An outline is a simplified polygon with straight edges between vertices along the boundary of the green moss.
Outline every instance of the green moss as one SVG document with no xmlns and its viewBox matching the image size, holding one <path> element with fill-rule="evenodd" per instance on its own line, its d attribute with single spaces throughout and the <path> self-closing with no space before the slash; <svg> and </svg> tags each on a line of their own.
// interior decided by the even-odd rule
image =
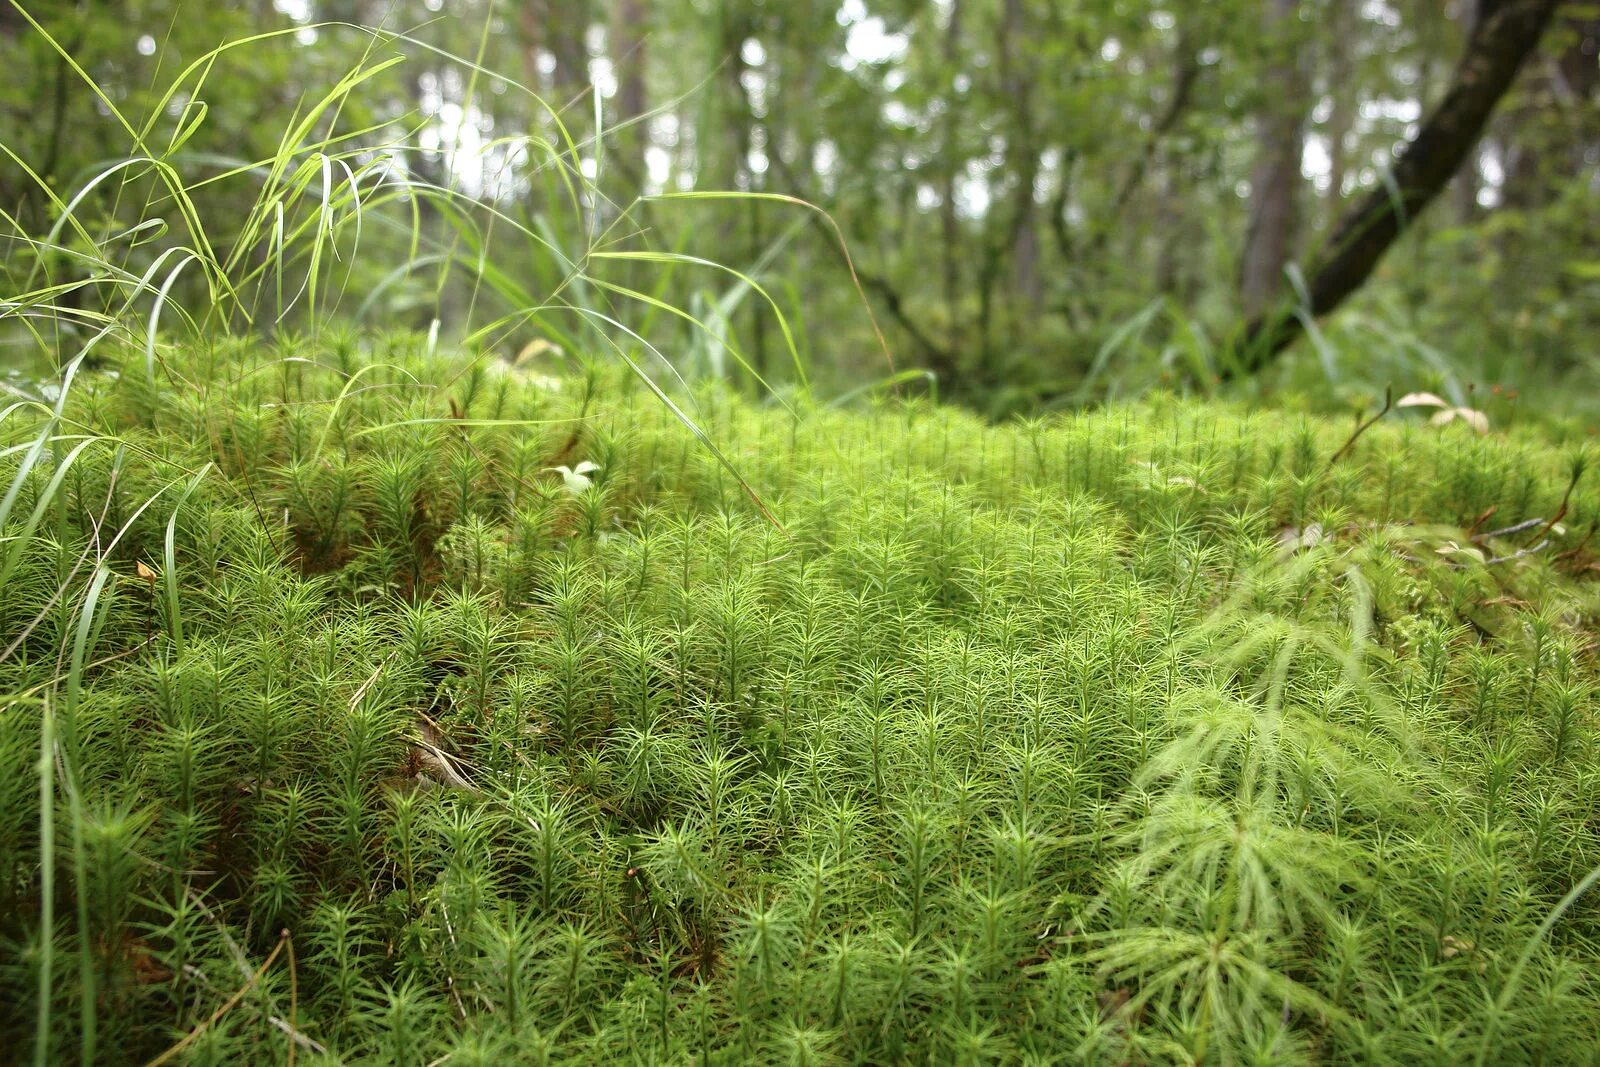
<svg viewBox="0 0 1600 1067">
<path fill-rule="evenodd" d="M 301 1061 L 574 1060 L 649 1062 L 1460 1061 L 1487 1047 L 1497 1060 L 1582 1061 L 1599 1020 L 1595 905 L 1580 899 L 1508 990 L 1516 961 L 1556 902 L 1599 861 L 1591 554 L 1581 542 L 1600 510 L 1593 482 L 1579 481 L 1559 526 L 1474 541 L 1472 533 L 1553 516 L 1570 483 L 1573 446 L 1389 418 L 1330 468 L 1349 426 L 1177 399 L 997 427 L 921 402 L 793 413 L 708 394 L 695 415 L 782 525 L 779 529 L 648 392 L 603 374 L 555 388 L 495 363 L 474 370 L 391 341 L 380 355 L 235 348 L 79 380 L 55 423 L 22 407 L 4 418 L 5 536 L 0 751 L 0 1037 L 21 1049 L 46 1010 L 53 1058 L 71 1058 L 91 1024 L 99 1059 L 142 1062 L 197 1027 L 188 1062 L 285 1060 L 293 1029 Z M 233 1008 L 207 1023 L 279 944 L 288 941 Z M 581 493 L 548 467 L 598 464 Z M 43 783 L 56 829 L 41 841 Z M 40 781 L 45 723 L 57 739 Z"/>
</svg>

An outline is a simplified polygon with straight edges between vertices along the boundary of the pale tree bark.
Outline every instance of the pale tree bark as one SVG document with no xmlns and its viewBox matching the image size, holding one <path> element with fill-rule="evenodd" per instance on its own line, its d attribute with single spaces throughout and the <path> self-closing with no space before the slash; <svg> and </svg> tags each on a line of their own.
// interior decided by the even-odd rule
<svg viewBox="0 0 1600 1067">
<path fill-rule="evenodd" d="M 1458 173 L 1452 181 L 1450 194 L 1455 220 L 1458 224 L 1466 224 L 1477 216 L 1477 200 L 1480 188 L 1479 148 L 1475 148 L 1469 155 Z M 1479 15 L 1479 0 L 1457 0 L 1456 17 L 1469 39 L 1475 30 Z"/>
<path fill-rule="evenodd" d="M 957 178 L 964 160 L 956 149 L 959 137 L 960 119 L 959 97 L 954 84 L 961 44 L 962 22 L 962 0 L 950 0 L 948 20 L 943 38 L 942 51 L 946 74 L 951 80 L 950 94 L 944 116 L 943 147 L 940 164 L 945 169 L 941 182 L 940 220 L 942 240 L 944 298 L 948 316 L 953 321 L 960 303 L 960 226 L 956 204 Z"/>
<path fill-rule="evenodd" d="M 1342 3 L 1334 3 L 1329 18 L 1329 35 L 1328 93 L 1332 105 L 1326 132 L 1329 158 L 1328 190 L 1324 201 L 1328 211 L 1325 222 L 1331 224 L 1342 201 L 1349 160 L 1347 141 L 1354 125 L 1355 101 L 1352 87 L 1354 34 L 1358 27 L 1352 24 L 1353 19 L 1359 19 L 1359 12 Z"/>
<path fill-rule="evenodd" d="M 1257 316 L 1277 300 L 1284 289 L 1284 272 L 1292 257 L 1299 228 L 1299 193 L 1304 142 L 1304 116 L 1305 82 L 1293 30 L 1300 0 L 1267 0 L 1266 33 L 1277 53 L 1266 76 L 1267 109 L 1257 120 L 1258 157 L 1251 177 L 1251 215 L 1240 272 L 1240 301 L 1246 316 Z"/>
<path fill-rule="evenodd" d="M 1480 0 L 1480 19 L 1445 95 L 1424 121 L 1415 137 L 1404 148 L 1388 176 L 1342 215 L 1320 256 L 1308 273 L 1308 306 L 1300 307 L 1289 299 L 1248 321 L 1235 365 L 1227 373 L 1256 370 L 1287 348 L 1303 329 L 1302 315 L 1323 316 L 1333 311 L 1366 281 L 1398 236 L 1443 190 L 1474 149 L 1491 114 L 1552 21 L 1563 0 Z"/>
<path fill-rule="evenodd" d="M 649 110 L 645 75 L 647 60 L 647 18 L 642 0 L 617 0 L 612 11 L 610 38 L 611 53 L 618 83 L 613 124 L 619 127 L 616 140 L 616 158 L 633 187 L 642 191 L 644 177 L 648 172 L 645 156 L 649 143 L 649 132 L 642 118 Z"/>
<path fill-rule="evenodd" d="M 1000 33 L 1001 87 L 1015 109 L 1011 142 L 1007 152 L 1009 167 L 1016 179 L 1009 245 L 1014 279 L 1018 293 L 1029 307 L 1036 307 L 1043 296 L 1038 268 L 1039 252 L 1035 187 L 1039 170 L 1039 154 L 1034 135 L 1032 110 L 1034 78 L 1026 57 L 1025 38 L 1027 30 L 1024 0 L 1004 0 Z"/>
</svg>

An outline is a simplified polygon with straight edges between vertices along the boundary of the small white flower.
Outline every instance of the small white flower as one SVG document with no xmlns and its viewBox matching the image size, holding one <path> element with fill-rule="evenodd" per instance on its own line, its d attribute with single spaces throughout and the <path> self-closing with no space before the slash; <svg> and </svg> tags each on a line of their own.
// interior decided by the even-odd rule
<svg viewBox="0 0 1600 1067">
<path fill-rule="evenodd" d="M 579 495 L 593 486 L 593 480 L 589 475 L 600 470 L 599 464 L 586 460 L 571 468 L 565 465 L 544 468 L 544 470 L 561 473 L 566 490 L 573 495 Z"/>
</svg>

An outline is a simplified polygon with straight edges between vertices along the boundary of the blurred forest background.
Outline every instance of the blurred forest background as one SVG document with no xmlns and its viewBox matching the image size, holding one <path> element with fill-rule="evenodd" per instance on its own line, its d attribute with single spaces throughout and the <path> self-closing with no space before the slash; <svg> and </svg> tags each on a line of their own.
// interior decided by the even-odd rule
<svg viewBox="0 0 1600 1067">
<path fill-rule="evenodd" d="M 64 202 L 100 236 L 123 235 L 129 270 L 156 262 L 177 219 L 148 223 L 162 196 L 115 167 L 136 152 L 117 116 L 146 121 L 212 227 L 246 217 L 303 115 L 332 164 L 306 170 L 311 212 L 326 181 L 345 181 L 391 198 L 339 230 L 333 249 L 341 275 L 322 302 L 256 321 L 266 333 L 320 328 L 329 316 L 377 329 L 411 328 L 461 339 L 478 324 L 563 294 L 657 339 L 678 373 L 782 384 L 802 372 L 837 393 L 923 368 L 941 393 L 994 416 L 1164 388 L 1263 391 L 1325 409 L 1367 404 L 1386 387 L 1433 389 L 1503 417 L 1518 406 L 1588 418 L 1600 373 L 1600 3 L 1561 2 L 1447 188 L 1404 227 L 1370 281 L 1333 316 L 1308 316 L 1307 278 L 1343 213 L 1376 190 L 1451 86 L 1476 27 L 1506 0 L 676 0 L 5 0 L 0 5 L 1 206 L 9 217 L 4 268 L 14 288 L 41 268 L 62 282 L 61 304 L 92 299 L 63 250 L 18 239 L 59 224 Z M 738 342 L 739 361 L 673 314 L 572 278 L 574 264 L 616 246 L 672 253 L 671 260 L 618 262 L 611 282 L 671 305 Z M 1248 322 L 1276 307 L 1312 329 L 1285 354 L 1243 377 L 1230 359 Z M 583 344 L 554 314 L 525 315 L 481 342 L 552 358 Z M 771 198 L 648 200 L 652 193 L 727 190 L 801 198 L 827 215 Z M 312 106 L 357 71 L 363 82 L 321 112 Z M 13 329 L 1 339 L 13 364 L 34 339 Z M 876 317 L 897 360 L 889 367 L 873 334 Z M 173 296 L 203 283 L 193 271 L 172 279 Z M 182 73 L 200 59 L 204 83 Z M 249 253 L 271 261 L 271 239 Z"/>
</svg>

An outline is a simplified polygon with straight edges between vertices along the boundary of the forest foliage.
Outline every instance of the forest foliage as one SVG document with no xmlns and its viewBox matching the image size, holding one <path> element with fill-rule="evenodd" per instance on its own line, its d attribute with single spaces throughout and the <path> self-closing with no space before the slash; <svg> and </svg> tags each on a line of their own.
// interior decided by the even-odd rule
<svg viewBox="0 0 1600 1067">
<path fill-rule="evenodd" d="M 1302 343 L 1288 365 L 1241 387 L 1290 391 L 1331 408 L 1374 402 L 1391 380 L 1399 387 L 1540 393 L 1532 407 L 1570 412 L 1593 392 L 1600 281 L 1592 235 L 1600 226 L 1600 14 L 1590 0 L 1209 0 L 1201 5 L 1093 0 L 41 0 L 0 6 L 0 46 L 12 75 L 0 92 L 9 158 L 0 159 L 0 202 L 21 233 L 42 234 L 61 221 L 41 182 L 68 201 L 123 154 L 166 159 L 213 220 L 246 218 L 261 192 L 267 161 L 287 147 L 344 164 L 298 176 L 315 200 L 327 184 L 361 176 L 351 197 L 449 189 L 451 204 L 420 194 L 410 211 L 370 211 L 360 254 L 343 257 L 348 297 L 339 308 L 368 322 L 465 335 L 501 312 L 526 311 L 546 298 L 601 236 L 612 246 L 714 260 L 759 281 L 802 328 L 808 369 L 841 390 L 889 374 L 839 252 L 853 252 L 857 276 L 904 366 L 937 374 L 942 392 L 992 412 L 1033 411 L 1158 385 L 1204 391 L 1226 373 L 1243 318 L 1276 299 L 1302 307 L 1333 227 L 1363 197 L 1383 191 L 1404 144 L 1445 96 L 1474 27 L 1500 9 L 1540 5 L 1559 9 L 1448 190 L 1415 219 L 1357 301 Z M 611 309 L 676 353 L 686 377 L 711 371 L 757 389 L 794 377 L 781 329 L 768 304 L 735 277 L 687 264 L 613 279 L 670 299 L 747 348 L 749 371 L 619 299 Z M 103 179 L 73 210 L 93 234 L 136 233 L 118 260 L 138 269 L 187 236 L 136 171 Z M 640 194 L 730 190 L 801 198 L 827 211 L 839 232 L 782 204 L 753 200 L 629 207 Z M 521 323 L 512 351 L 539 337 L 558 343 L 575 328 L 557 313 Z M 303 131 L 291 131 L 356 67 L 363 81 Z M 77 279 L 59 254 L 39 266 L 65 286 Z M 331 305 L 302 303 L 284 322 L 303 324 Z M 595 202 L 575 204 L 572 184 L 592 183 Z M 153 214 L 164 216 L 165 238 L 137 227 Z M 148 132 L 139 145 L 109 112 Z"/>
</svg>

